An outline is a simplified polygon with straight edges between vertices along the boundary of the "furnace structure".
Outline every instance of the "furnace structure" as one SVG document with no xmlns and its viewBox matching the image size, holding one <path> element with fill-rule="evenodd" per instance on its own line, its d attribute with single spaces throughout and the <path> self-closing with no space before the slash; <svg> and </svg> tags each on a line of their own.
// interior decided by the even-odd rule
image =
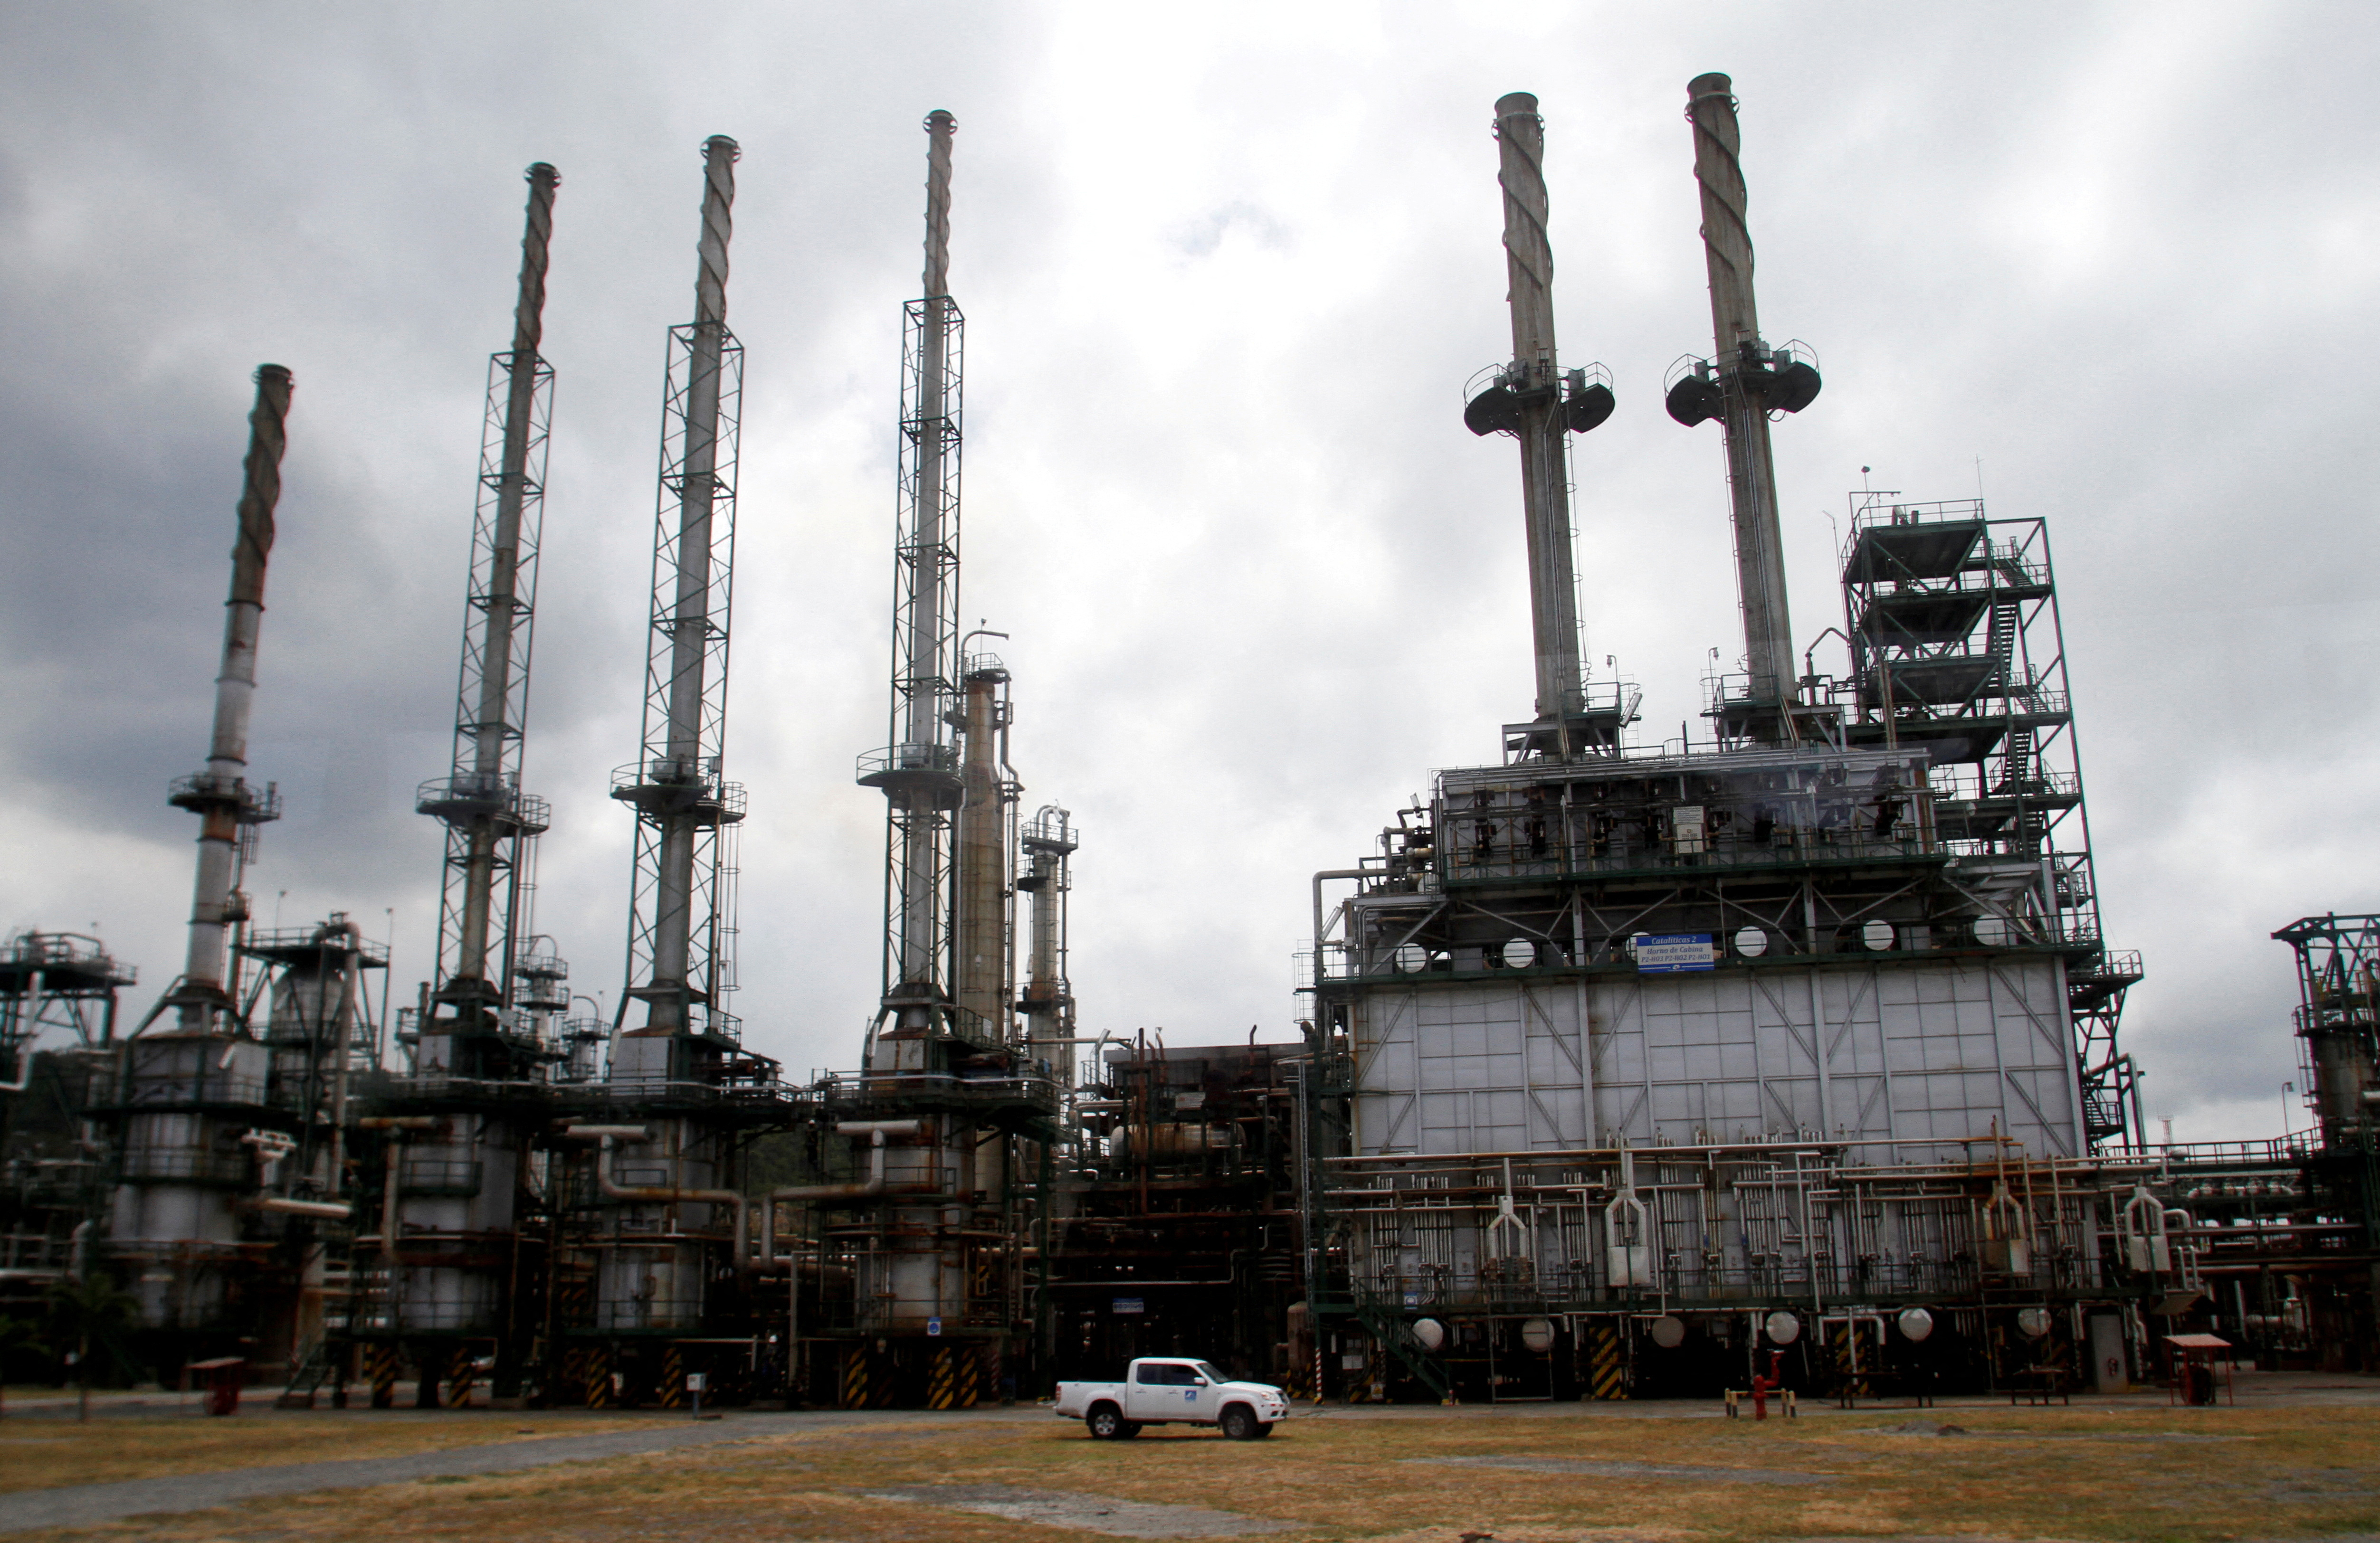
<svg viewBox="0 0 2380 1543">
<path fill-rule="evenodd" d="M 1991 1370 L 2003 1310 L 2055 1307 L 2061 1337 L 2158 1280 L 2107 1266 L 2104 1245 L 2129 1194 L 2092 1154 L 2128 1135 L 2115 1018 L 2138 962 L 2107 953 L 2097 924 L 2046 536 L 2039 522 L 1988 519 L 1978 503 L 1915 506 L 1883 494 L 1856 500 L 1842 579 L 1851 660 L 1840 677 L 1794 668 L 1769 429 L 1819 393 L 1808 349 L 1767 343 L 1756 322 L 1733 97 L 1725 76 L 1702 76 L 1689 89 L 1713 305 L 1715 352 L 1673 372 L 1670 416 L 1723 425 L 1744 636 L 1742 670 L 1710 681 L 1709 741 L 1638 749 L 1624 739 L 1633 698 L 1583 693 L 1567 578 L 1566 436 L 1601 422 L 1600 381 L 1553 357 L 1540 121 L 1529 96 L 1497 104 L 1516 356 L 1471 397 L 1466 423 L 1521 441 L 1537 660 L 1537 716 L 1505 728 L 1499 764 L 1443 770 L 1361 862 L 1314 881 L 1318 1140 L 1343 1116 L 1343 1151 L 1317 1164 L 1309 1291 L 1344 1327 L 1332 1378 L 1418 1378 L 1435 1391 L 1694 1387 L 1810 1330 L 1855 1361 L 1862 1324 L 1911 1307 L 1949 1314 L 1929 1354 Z M 1424 1353 L 1415 1324 L 1453 1339 Z"/>
</svg>

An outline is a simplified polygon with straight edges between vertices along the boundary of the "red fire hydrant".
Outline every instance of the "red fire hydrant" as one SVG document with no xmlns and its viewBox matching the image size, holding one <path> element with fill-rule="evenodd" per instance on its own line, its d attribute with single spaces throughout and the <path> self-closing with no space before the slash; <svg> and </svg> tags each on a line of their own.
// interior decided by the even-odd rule
<svg viewBox="0 0 2380 1543">
<path fill-rule="evenodd" d="M 1767 1401 L 1768 1393 L 1781 1390 L 1783 1383 L 1781 1373 L 1782 1352 L 1771 1350 L 1768 1354 L 1768 1368 L 1766 1374 L 1755 1374 L 1751 1380 L 1755 1420 L 1764 1420 L 1767 1416 Z"/>
</svg>

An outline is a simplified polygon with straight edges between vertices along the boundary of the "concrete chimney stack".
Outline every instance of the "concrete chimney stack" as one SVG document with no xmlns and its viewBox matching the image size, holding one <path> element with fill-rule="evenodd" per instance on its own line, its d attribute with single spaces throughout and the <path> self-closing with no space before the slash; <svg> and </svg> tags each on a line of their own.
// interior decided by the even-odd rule
<svg viewBox="0 0 2380 1543">
<path fill-rule="evenodd" d="M 1515 91 L 1496 103 L 1513 357 L 1500 388 L 1510 394 L 1508 427 L 1521 444 L 1537 718 L 1559 722 L 1584 708 L 1564 431 L 1550 292 L 1552 261 L 1547 226 L 1549 201 L 1542 168 L 1545 135 L 1535 95 Z"/>
<path fill-rule="evenodd" d="M 1759 332 L 1736 105 L 1729 76 L 1714 73 L 1697 77 L 1689 84 L 1689 102 L 1714 331 L 1714 356 L 1672 387 L 1668 404 L 1672 416 L 1689 425 L 1718 416 L 1724 424 L 1748 680 L 1744 698 L 1721 711 L 1721 732 L 1773 742 L 1797 738 L 1789 710 L 1795 688 L 1793 639 L 1788 601 L 1768 416 L 1772 409 L 1796 413 L 1816 394 L 1820 381 L 1814 366 L 1766 343 Z"/>
</svg>

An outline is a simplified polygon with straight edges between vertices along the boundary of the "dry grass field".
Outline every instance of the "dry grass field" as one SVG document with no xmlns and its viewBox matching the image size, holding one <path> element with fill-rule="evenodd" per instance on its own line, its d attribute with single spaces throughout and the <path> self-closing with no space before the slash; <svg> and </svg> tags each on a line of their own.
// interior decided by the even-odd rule
<svg viewBox="0 0 2380 1543">
<path fill-rule="evenodd" d="M 319 1462 L 446 1450 L 537 1435 L 588 1434 L 640 1423 L 634 1416 L 608 1419 L 527 1413 L 468 1414 L 403 1411 L 287 1414 L 253 1411 L 229 1418 L 102 1416 L 84 1425 L 45 1410 L 42 1417 L 0 1419 L 0 1494 L 31 1489 L 212 1472 L 265 1465 Z"/>
<path fill-rule="evenodd" d="M 1291 1542 L 1453 1543 L 1468 1532 L 1508 1543 L 1827 1537 L 2129 1540 L 2260 1539 L 2380 1532 L 2380 1407 L 2189 1410 L 2123 1404 L 1810 1413 L 1790 1423 L 1574 1412 L 1304 1411 L 1269 1441 L 1232 1444 L 1210 1432 L 1167 1427 L 1119 1444 L 1088 1441 L 1078 1426 L 1025 1413 L 877 1417 L 857 1427 L 823 1415 L 747 1418 L 717 1428 L 723 1441 L 650 1455 L 247 1501 L 219 1510 L 18 1537 L 305 1543 L 463 1537 L 597 1543 L 904 1539 L 1031 1543 L 1097 1537 L 1254 1536 Z M 590 1433 L 662 1416 L 346 1415 L 202 1420 L 11 1421 L 0 1430 L 0 1482 L 13 1489 L 501 1441 L 521 1431 Z"/>
</svg>

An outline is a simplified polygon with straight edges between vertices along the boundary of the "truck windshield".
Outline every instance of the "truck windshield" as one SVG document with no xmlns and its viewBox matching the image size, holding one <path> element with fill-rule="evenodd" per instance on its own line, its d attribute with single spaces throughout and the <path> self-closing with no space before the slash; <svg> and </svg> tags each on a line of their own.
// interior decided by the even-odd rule
<svg viewBox="0 0 2380 1543">
<path fill-rule="evenodd" d="M 1219 1384 L 1229 1380 L 1225 1374 L 1209 1363 L 1202 1361 L 1196 1361 L 1192 1363 L 1197 1372 L 1207 1378 L 1210 1382 Z"/>
</svg>

